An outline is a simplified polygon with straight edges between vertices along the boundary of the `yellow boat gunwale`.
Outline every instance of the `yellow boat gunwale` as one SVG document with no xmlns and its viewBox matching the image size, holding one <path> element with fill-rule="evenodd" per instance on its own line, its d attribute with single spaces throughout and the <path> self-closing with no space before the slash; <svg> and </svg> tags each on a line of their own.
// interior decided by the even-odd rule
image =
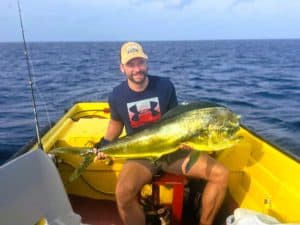
<svg viewBox="0 0 300 225">
<path fill-rule="evenodd" d="M 300 163 L 300 156 L 298 156 L 295 154 L 289 151 L 287 151 L 282 148 L 278 145 L 269 140 L 268 140 L 261 135 L 247 127 L 245 124 L 241 124 L 241 127 L 247 131 L 249 133 L 261 141 L 269 145 L 273 148 L 280 152 L 286 156 L 299 163 Z"/>
</svg>

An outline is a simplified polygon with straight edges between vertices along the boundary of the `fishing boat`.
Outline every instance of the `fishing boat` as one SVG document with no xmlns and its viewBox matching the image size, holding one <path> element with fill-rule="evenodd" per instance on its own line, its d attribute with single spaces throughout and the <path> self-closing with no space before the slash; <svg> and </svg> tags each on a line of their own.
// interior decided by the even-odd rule
<svg viewBox="0 0 300 225">
<path fill-rule="evenodd" d="M 2 188 L 0 210 L 1 224 L 34 224 L 39 221 L 39 224 L 61 224 L 106 224 L 122 225 L 115 202 L 115 187 L 118 176 L 125 159 L 114 159 L 110 162 L 99 160 L 91 164 L 80 177 L 72 182 L 68 180 L 74 169 L 78 167 L 82 161 L 82 157 L 78 155 L 66 154 L 50 155 L 50 150 L 61 147 L 91 147 L 100 140 L 106 130 L 110 114 L 109 105 L 105 102 L 80 102 L 75 104 L 47 131 L 42 136 L 43 151 L 39 150 L 37 141 L 30 142 L 18 152 L 11 161 L 0 168 L 0 176 Z M 226 224 L 226 219 L 238 208 L 249 209 L 275 218 L 282 223 L 300 223 L 299 207 L 300 203 L 300 171 L 299 158 L 288 154 L 259 136 L 244 126 L 239 131 L 243 139 L 234 146 L 215 153 L 210 154 L 230 169 L 229 186 L 225 200 L 218 214 L 214 224 L 219 225 Z M 184 224 L 196 224 L 198 207 L 196 203 L 201 197 L 201 187 L 206 184 L 202 181 L 188 180 L 182 177 L 169 174 L 161 174 L 141 190 L 141 206 L 148 206 L 148 211 L 145 210 L 149 224 L 171 224 L 175 225 Z M 162 214 L 168 215 L 168 223 L 162 223 Z M 122 135 L 126 135 L 124 131 Z"/>
</svg>

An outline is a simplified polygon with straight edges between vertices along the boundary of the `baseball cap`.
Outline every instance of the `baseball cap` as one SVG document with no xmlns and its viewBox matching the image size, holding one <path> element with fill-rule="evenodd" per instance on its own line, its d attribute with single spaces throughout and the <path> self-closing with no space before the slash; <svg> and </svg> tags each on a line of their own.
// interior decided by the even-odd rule
<svg viewBox="0 0 300 225">
<path fill-rule="evenodd" d="M 148 56 L 144 53 L 143 48 L 139 43 L 135 42 L 128 42 L 124 44 L 123 44 L 121 48 L 120 59 L 122 64 L 125 64 L 131 60 L 131 59 L 136 58 L 141 58 L 148 59 Z"/>
</svg>

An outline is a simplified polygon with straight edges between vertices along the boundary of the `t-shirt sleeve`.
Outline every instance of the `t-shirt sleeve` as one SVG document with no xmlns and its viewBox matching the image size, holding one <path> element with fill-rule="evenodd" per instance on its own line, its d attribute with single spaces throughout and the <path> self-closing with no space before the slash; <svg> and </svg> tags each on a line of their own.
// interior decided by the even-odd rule
<svg viewBox="0 0 300 225">
<path fill-rule="evenodd" d="M 170 87 L 171 85 L 170 90 L 171 88 L 170 92 L 171 90 L 170 96 L 170 100 L 168 106 L 168 110 L 169 110 L 177 106 L 178 104 L 178 102 L 175 88 L 173 84 L 173 83 L 170 82 Z"/>
<path fill-rule="evenodd" d="M 108 98 L 108 101 L 110 109 L 110 115 L 113 120 L 121 121 L 121 117 L 118 112 L 117 109 L 116 103 L 115 100 L 114 93 L 111 93 Z"/>
</svg>

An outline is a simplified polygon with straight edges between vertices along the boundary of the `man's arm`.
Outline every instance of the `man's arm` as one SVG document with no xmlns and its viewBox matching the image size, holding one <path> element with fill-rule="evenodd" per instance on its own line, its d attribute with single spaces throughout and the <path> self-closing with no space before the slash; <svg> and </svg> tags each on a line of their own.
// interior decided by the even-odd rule
<svg viewBox="0 0 300 225">
<path fill-rule="evenodd" d="M 112 141 L 116 139 L 121 135 L 124 125 L 121 121 L 116 120 L 112 119 L 110 119 L 108 125 L 106 133 L 104 137 L 104 139 L 108 141 Z"/>
<path fill-rule="evenodd" d="M 107 142 L 105 143 L 112 141 L 116 139 L 121 135 L 124 125 L 121 121 L 110 119 L 108 125 L 105 136 L 104 137 L 98 144 L 99 145 L 94 147 L 94 152 L 98 154 L 97 155 L 95 158 L 95 160 L 103 159 L 106 158 L 106 154 L 100 151 L 98 151 L 101 147 L 101 142 Z"/>
</svg>

